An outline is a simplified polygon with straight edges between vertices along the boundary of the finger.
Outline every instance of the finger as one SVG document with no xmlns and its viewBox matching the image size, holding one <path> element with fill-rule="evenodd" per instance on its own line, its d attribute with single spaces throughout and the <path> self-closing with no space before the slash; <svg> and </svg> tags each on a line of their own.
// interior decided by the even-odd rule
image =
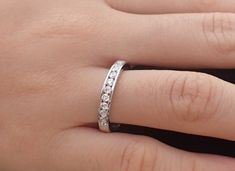
<svg viewBox="0 0 235 171">
<path fill-rule="evenodd" d="M 145 137 L 120 134 L 107 134 L 101 133 L 95 130 L 84 128 L 78 128 L 65 131 L 59 138 L 61 142 L 57 142 L 56 149 L 53 147 L 51 151 L 54 158 L 54 170 L 61 171 L 69 170 L 74 171 L 80 170 L 85 171 L 95 170 L 98 171 L 131 171 L 135 170 L 148 171 L 162 171 L 160 170 L 168 171 L 172 170 L 177 171 L 187 170 L 188 171 L 200 171 L 204 170 L 211 171 L 234 171 L 235 163 L 233 159 L 223 157 L 215 156 L 194 154 L 177 150 L 162 144 L 152 139 Z"/>
<path fill-rule="evenodd" d="M 221 80 L 209 75 L 201 73 L 189 72 L 165 71 L 128 71 L 123 74 L 118 85 L 114 99 L 112 108 L 111 121 L 118 123 L 124 123 L 144 126 L 165 129 L 187 133 L 222 138 L 231 140 L 235 140 L 235 134 L 234 123 L 235 117 L 234 113 L 235 109 L 235 89 L 234 85 Z"/>
<path fill-rule="evenodd" d="M 132 124 L 181 132 L 222 138 L 231 140 L 235 140 L 235 134 L 234 123 L 235 117 L 234 113 L 235 109 L 235 89 L 234 85 L 213 77 L 206 74 L 191 72 L 167 71 L 124 71 L 121 76 L 115 89 L 110 116 L 111 122 L 118 123 Z M 81 125 L 88 122 L 97 123 L 97 111 L 99 103 L 100 90 L 107 71 L 103 69 L 93 69 L 85 72 L 87 76 L 83 81 L 87 88 L 86 92 L 80 96 L 80 101 L 78 108 L 86 113 L 79 117 L 76 113 L 73 117 L 73 121 L 78 121 L 77 125 Z"/>
<path fill-rule="evenodd" d="M 111 6 L 112 8 L 123 11 L 133 13 L 149 14 L 170 13 L 175 13 L 196 12 L 234 12 L 235 10 L 235 5 L 233 0 L 227 0 L 223 1 L 215 0 L 190 0 L 192 1 L 184 0 L 163 0 L 159 1 L 151 0 L 106 0 L 107 4 Z"/>
<path fill-rule="evenodd" d="M 109 39 L 106 38 L 106 51 L 104 52 L 106 57 L 110 61 L 118 58 L 122 58 L 132 63 L 153 65 L 170 67 L 211 68 L 233 68 L 235 64 L 235 18 L 235 14 L 223 13 L 198 14 L 158 15 L 138 15 L 119 13 L 113 16 L 112 33 L 106 35 L 113 37 Z"/>
</svg>

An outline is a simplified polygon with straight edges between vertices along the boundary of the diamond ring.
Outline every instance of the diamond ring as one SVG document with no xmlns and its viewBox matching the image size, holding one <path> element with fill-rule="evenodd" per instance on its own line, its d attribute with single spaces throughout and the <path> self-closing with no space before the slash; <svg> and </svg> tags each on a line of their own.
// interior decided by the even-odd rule
<svg viewBox="0 0 235 171">
<path fill-rule="evenodd" d="M 110 122 L 109 117 L 111 105 L 112 97 L 114 92 L 115 86 L 117 82 L 118 78 L 126 63 L 125 61 L 116 61 L 111 67 L 107 75 L 102 88 L 101 93 L 100 100 L 100 104 L 98 110 L 98 121 L 99 129 L 103 132 L 111 132 L 110 129 Z"/>
</svg>

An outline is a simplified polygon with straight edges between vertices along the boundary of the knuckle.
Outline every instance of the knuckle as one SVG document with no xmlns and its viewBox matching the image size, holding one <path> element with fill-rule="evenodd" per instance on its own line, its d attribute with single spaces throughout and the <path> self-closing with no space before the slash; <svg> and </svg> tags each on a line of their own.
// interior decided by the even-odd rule
<svg viewBox="0 0 235 171">
<path fill-rule="evenodd" d="M 51 90 L 59 89 L 65 80 L 65 79 L 58 74 L 56 73 L 52 73 L 49 71 L 36 71 L 38 72 L 27 73 L 23 75 L 25 76 L 20 77 L 18 77 L 22 79 L 15 78 L 12 80 L 11 81 L 18 84 L 13 84 L 15 85 L 19 85 L 16 87 L 10 87 L 10 90 L 8 90 L 8 94 L 22 96 L 34 95 L 39 94 L 46 94 L 54 92 L 54 91 Z"/>
<path fill-rule="evenodd" d="M 97 16 L 91 15 L 93 14 L 83 12 L 83 10 L 81 10 L 78 14 L 77 11 L 70 10 L 72 11 L 70 11 L 65 7 L 61 7 L 61 8 L 53 10 L 53 8 L 49 13 L 48 11 L 48 15 L 47 19 L 43 18 L 32 24 L 31 32 L 33 36 L 37 36 L 39 38 L 44 38 L 48 39 L 55 38 L 64 38 L 62 39 L 70 38 L 70 42 L 72 40 L 79 41 L 80 44 L 84 42 L 86 42 L 90 40 L 94 37 L 98 35 L 98 32 L 100 32 L 102 27 L 100 27 L 102 22 L 103 17 Z"/>
<path fill-rule="evenodd" d="M 210 48 L 213 55 L 219 55 L 223 57 L 225 57 L 231 54 L 235 49 L 235 41 L 233 40 L 234 30 L 234 26 L 235 28 L 234 22 L 231 22 L 235 19 L 235 15 L 230 13 L 213 13 L 209 14 L 205 14 L 203 17 L 202 27 L 203 33 L 207 43 L 208 47 Z"/>
<path fill-rule="evenodd" d="M 195 122 L 206 121 L 211 118 L 214 113 L 216 112 L 218 103 L 214 103 L 214 98 L 216 94 L 217 89 L 214 89 L 212 76 L 206 75 L 207 74 L 195 73 L 188 73 L 184 75 L 180 75 L 178 78 L 171 79 L 173 80 L 171 85 L 170 86 L 170 95 L 171 107 L 174 113 L 178 119 L 188 122 Z"/>
<path fill-rule="evenodd" d="M 155 143 L 139 141 L 140 142 L 135 142 L 128 144 L 125 148 L 122 153 L 121 159 L 120 170 L 123 171 L 131 171 L 136 170 L 141 171 L 150 170 L 154 170 L 155 167 L 156 169 L 156 163 L 157 159 L 158 151 L 157 147 Z"/>
<path fill-rule="evenodd" d="M 25 74 L 23 76 L 18 73 L 17 72 L 17 77 L 9 77 L 5 79 L 4 80 L 4 84 L 8 86 L 1 87 L 1 88 L 4 92 L 5 93 L 0 93 L 4 96 L 23 96 L 28 95 L 41 93 L 48 89 L 48 86 L 46 86 L 47 78 L 43 78 L 40 76 L 39 78 L 38 74 L 31 74 L 33 73 Z"/>
</svg>

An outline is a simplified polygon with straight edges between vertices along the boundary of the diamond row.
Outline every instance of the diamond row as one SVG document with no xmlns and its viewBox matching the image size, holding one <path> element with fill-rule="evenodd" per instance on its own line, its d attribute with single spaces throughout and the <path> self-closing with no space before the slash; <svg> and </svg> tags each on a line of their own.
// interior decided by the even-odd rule
<svg viewBox="0 0 235 171">
<path fill-rule="evenodd" d="M 122 68 L 124 64 L 124 62 L 122 61 L 117 61 L 111 68 L 108 74 L 104 83 L 104 85 L 101 94 L 101 100 L 98 115 L 99 113 L 99 122 L 100 126 L 104 127 L 108 127 L 109 125 L 109 117 L 108 119 L 109 114 L 110 106 L 112 98 L 113 91 L 117 77 L 118 77 L 119 73 Z"/>
</svg>

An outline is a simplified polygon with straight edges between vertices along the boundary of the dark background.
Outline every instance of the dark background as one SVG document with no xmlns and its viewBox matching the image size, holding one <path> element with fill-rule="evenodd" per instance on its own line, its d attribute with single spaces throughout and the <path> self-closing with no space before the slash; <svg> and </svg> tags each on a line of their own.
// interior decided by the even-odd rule
<svg viewBox="0 0 235 171">
<path fill-rule="evenodd" d="M 188 151 L 203 153 L 216 154 L 232 157 L 235 157 L 235 141 L 231 141 L 220 139 L 209 137 L 193 135 L 170 131 L 150 128 L 132 125 L 118 124 L 111 124 L 111 128 L 113 132 L 119 132 L 135 134 L 140 135 L 144 135 L 149 136 L 174 147 Z M 193 70 L 195 71 L 207 73 L 213 75 L 231 83 L 235 84 L 235 69 L 217 70 L 203 69 L 201 70 Z M 165 69 L 163 68 L 147 67 L 139 66 L 138 66 L 133 69 Z M 235 124 L 235 119 L 234 121 L 234 126 Z M 235 112 L 234 110 L 234 114 L 235 116 Z M 221 129 L 223 129 L 222 126 Z"/>
</svg>

